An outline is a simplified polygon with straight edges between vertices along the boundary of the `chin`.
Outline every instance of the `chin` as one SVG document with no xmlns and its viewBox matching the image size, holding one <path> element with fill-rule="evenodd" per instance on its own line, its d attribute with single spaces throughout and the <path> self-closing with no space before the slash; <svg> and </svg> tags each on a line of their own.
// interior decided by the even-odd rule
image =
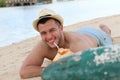
<svg viewBox="0 0 120 80">
<path fill-rule="evenodd" d="M 56 48 L 56 46 L 49 46 L 52 48 Z"/>
<path fill-rule="evenodd" d="M 55 45 L 51 45 L 49 44 L 50 49 L 51 48 L 55 48 L 56 46 Z"/>
</svg>

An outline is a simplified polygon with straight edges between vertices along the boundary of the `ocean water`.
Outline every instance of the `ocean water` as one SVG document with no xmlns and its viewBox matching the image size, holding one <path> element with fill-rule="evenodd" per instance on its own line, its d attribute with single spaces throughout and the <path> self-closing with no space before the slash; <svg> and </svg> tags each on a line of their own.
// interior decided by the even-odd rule
<svg viewBox="0 0 120 80">
<path fill-rule="evenodd" d="M 31 6 L 12 7 L 2 8 L 0 8 L 0 47 L 1 47 L 24 40 L 28 38 L 33 37 L 37 35 L 39 35 L 39 33 L 34 30 L 32 26 L 32 24 L 33 20 L 37 18 L 39 13 L 41 9 L 46 8 L 52 9 L 53 10 L 57 13 L 61 15 L 64 19 L 64 26 L 66 26 L 80 22 L 93 19 L 95 18 L 109 16 L 113 15 L 120 14 L 120 0 L 74 0 L 74 1 L 56 2 L 51 4 L 47 4 L 43 5 L 39 4 Z"/>
</svg>

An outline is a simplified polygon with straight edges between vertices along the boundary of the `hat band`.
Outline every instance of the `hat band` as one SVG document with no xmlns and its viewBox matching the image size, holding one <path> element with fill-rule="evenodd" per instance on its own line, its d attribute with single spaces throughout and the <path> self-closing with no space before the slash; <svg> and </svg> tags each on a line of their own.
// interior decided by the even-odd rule
<svg viewBox="0 0 120 80">
<path fill-rule="evenodd" d="M 52 16 L 51 14 L 46 14 L 48 15 L 41 16 L 38 18 L 44 18 Z"/>
</svg>

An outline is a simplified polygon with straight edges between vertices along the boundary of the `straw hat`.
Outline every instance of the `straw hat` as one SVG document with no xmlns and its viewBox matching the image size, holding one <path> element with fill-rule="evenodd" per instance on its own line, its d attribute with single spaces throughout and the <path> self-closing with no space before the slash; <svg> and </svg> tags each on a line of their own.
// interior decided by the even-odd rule
<svg viewBox="0 0 120 80">
<path fill-rule="evenodd" d="M 60 21 L 60 22 L 63 26 L 63 18 L 59 15 L 53 11 L 49 9 L 45 9 L 41 10 L 41 12 L 39 14 L 39 18 L 33 21 L 33 25 L 34 29 L 38 31 L 38 27 L 37 29 L 38 26 L 37 25 L 38 21 L 44 18 L 50 17 L 51 18 L 58 19 L 56 20 Z"/>
</svg>

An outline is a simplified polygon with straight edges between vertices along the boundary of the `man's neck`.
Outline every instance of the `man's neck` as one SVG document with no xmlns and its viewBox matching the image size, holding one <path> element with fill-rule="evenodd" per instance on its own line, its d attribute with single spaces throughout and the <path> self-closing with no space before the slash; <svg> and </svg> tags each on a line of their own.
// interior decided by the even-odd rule
<svg viewBox="0 0 120 80">
<path fill-rule="evenodd" d="M 60 44 L 59 47 L 62 48 L 69 48 L 68 43 L 67 36 L 66 38 L 67 34 L 66 36 L 67 32 L 63 32 L 61 42 L 60 40 Z"/>
</svg>

